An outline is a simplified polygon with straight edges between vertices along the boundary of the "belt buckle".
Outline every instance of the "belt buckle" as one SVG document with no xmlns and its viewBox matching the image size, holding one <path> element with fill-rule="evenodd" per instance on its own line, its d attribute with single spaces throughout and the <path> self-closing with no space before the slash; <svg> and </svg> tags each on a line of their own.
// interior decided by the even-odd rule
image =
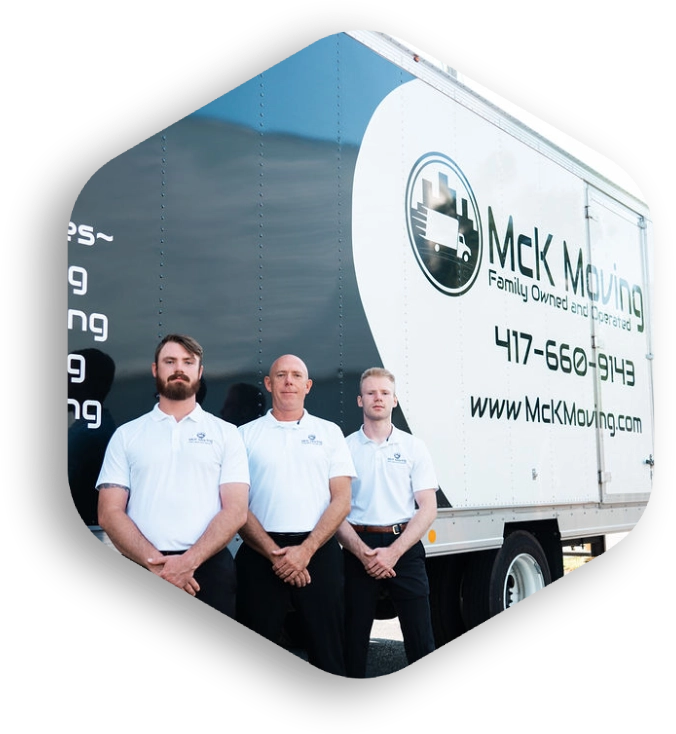
<svg viewBox="0 0 676 734">
<path fill-rule="evenodd" d="M 397 524 L 392 526 L 392 531 L 394 535 L 398 535 L 401 534 L 401 529 L 400 524 Z"/>
</svg>

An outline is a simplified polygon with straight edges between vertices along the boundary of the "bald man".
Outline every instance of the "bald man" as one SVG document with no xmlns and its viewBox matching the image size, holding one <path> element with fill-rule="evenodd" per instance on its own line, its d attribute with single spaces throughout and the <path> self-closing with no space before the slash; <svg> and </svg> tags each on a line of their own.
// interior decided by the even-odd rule
<svg viewBox="0 0 676 734">
<path fill-rule="evenodd" d="M 297 611 L 304 628 L 309 662 L 324 671 L 345 676 L 343 644 L 344 634 L 343 563 L 340 547 L 334 535 L 349 512 L 351 499 L 351 481 L 355 474 L 352 458 L 341 429 L 335 424 L 309 414 L 303 404 L 312 386 L 306 365 L 296 355 L 282 355 L 273 364 L 263 383 L 272 397 L 272 408 L 263 416 L 239 428 L 248 454 L 251 483 L 247 521 L 239 532 L 244 542 L 236 556 L 238 576 L 237 620 L 275 643 L 279 643 L 287 611 L 291 606 Z"/>
</svg>

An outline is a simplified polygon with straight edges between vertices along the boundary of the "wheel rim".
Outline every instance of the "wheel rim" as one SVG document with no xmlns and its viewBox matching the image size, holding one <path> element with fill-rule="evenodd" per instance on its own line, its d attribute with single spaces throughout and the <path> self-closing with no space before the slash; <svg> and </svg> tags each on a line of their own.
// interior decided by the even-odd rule
<svg viewBox="0 0 676 734">
<path fill-rule="evenodd" d="M 545 587 L 546 583 L 542 570 L 536 560 L 530 554 L 522 553 L 514 558 L 508 569 L 505 579 L 503 600 L 505 608 L 512 606 L 528 596 Z"/>
</svg>

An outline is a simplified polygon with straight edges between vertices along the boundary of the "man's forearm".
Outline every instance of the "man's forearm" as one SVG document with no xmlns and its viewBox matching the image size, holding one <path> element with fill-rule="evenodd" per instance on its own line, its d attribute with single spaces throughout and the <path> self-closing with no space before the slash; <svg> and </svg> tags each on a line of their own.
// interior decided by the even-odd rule
<svg viewBox="0 0 676 734">
<path fill-rule="evenodd" d="M 435 519 L 437 514 L 435 490 L 425 490 L 425 492 L 433 492 L 433 494 L 428 494 L 424 500 L 420 500 L 418 509 L 408 523 L 404 531 L 389 548 L 395 549 L 399 556 L 402 555 L 420 540 L 427 531 Z"/>
<path fill-rule="evenodd" d="M 256 516 L 252 513 L 248 512 L 246 523 L 239 529 L 239 533 L 245 543 L 262 555 L 271 560 L 273 559 L 272 552 L 275 550 L 279 550 L 279 546 L 275 543 L 265 530 Z"/>
<path fill-rule="evenodd" d="M 202 535 L 183 555 L 184 560 L 190 564 L 194 570 L 211 557 L 220 551 L 228 545 L 242 525 L 241 517 L 235 516 L 225 510 L 221 510 L 211 521 Z"/>
<path fill-rule="evenodd" d="M 341 545 L 355 556 L 359 556 L 361 552 L 370 548 L 367 546 L 347 520 L 344 520 L 341 524 L 336 532 L 336 536 Z"/>
<path fill-rule="evenodd" d="M 335 535 L 338 529 L 349 513 L 351 497 L 349 491 L 350 485 L 348 479 L 347 490 L 342 486 L 332 494 L 331 500 L 324 512 L 306 540 L 302 544 L 310 551 L 312 555 L 333 536 Z"/>
<path fill-rule="evenodd" d="M 115 510 L 104 514 L 99 520 L 101 526 L 117 550 L 124 555 L 144 567 L 148 568 L 147 560 L 156 557 L 161 555 L 157 548 L 144 536 L 136 525 L 123 510 Z"/>
</svg>

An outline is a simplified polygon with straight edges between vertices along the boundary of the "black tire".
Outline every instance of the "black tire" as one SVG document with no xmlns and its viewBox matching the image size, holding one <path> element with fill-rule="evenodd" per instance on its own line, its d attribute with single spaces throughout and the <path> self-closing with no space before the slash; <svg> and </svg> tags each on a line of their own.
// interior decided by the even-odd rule
<svg viewBox="0 0 676 734">
<path fill-rule="evenodd" d="M 500 550 L 475 553 L 470 559 L 463 581 L 461 595 L 462 616 L 467 628 L 471 629 L 551 583 L 551 574 L 546 555 L 537 539 L 528 531 L 518 530 L 508 534 Z"/>
</svg>

